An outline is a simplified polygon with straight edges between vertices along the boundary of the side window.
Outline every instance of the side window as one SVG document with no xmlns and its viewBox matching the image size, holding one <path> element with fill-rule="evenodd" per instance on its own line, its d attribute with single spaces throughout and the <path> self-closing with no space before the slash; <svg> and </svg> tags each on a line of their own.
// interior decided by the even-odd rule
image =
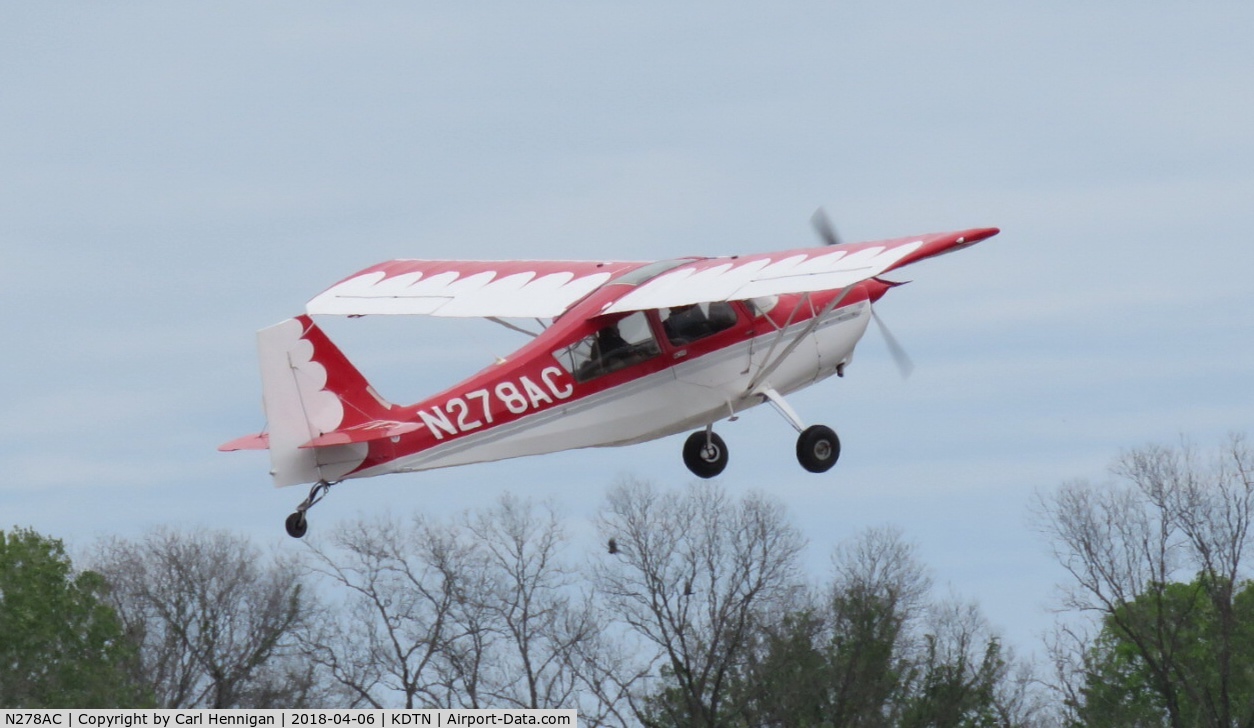
<svg viewBox="0 0 1254 728">
<path fill-rule="evenodd" d="M 644 312 L 635 312 L 615 323 L 601 329 L 571 346 L 554 352 L 555 359 L 580 383 L 624 368 L 656 356 L 661 351 L 652 334 Z"/>
<path fill-rule="evenodd" d="M 737 317 L 735 307 L 730 302 L 711 302 L 678 307 L 661 312 L 663 316 L 663 327 L 670 344 L 677 346 L 686 345 L 732 327 L 736 324 Z"/>
<path fill-rule="evenodd" d="M 772 311 L 778 303 L 779 299 L 779 295 L 771 295 L 769 296 L 759 297 L 746 300 L 745 303 L 748 307 L 755 318 L 763 316 Z"/>
</svg>

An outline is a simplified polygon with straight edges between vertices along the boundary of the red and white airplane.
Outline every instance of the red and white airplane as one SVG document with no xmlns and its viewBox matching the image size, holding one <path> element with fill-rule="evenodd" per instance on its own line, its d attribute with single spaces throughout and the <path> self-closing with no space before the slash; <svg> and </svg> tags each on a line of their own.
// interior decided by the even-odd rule
<svg viewBox="0 0 1254 728">
<path fill-rule="evenodd" d="M 342 480 L 446 467 L 580 448 L 627 445 L 694 430 L 683 446 L 683 461 L 694 474 L 708 479 L 724 471 L 729 451 L 712 424 L 762 403 L 771 403 L 799 433 L 796 456 L 806 471 L 825 472 L 837 461 L 841 446 L 835 432 L 823 425 L 807 426 L 783 396 L 845 370 L 873 315 L 871 305 L 895 285 L 878 276 L 915 262 L 963 248 L 997 234 L 997 228 L 981 228 L 864 243 L 841 244 L 822 215 L 814 220 L 828 246 L 752 255 L 643 262 L 394 260 L 367 268 L 330 287 L 307 303 L 306 313 L 258 332 L 266 432 L 222 444 L 220 450 L 269 449 L 275 486 L 314 483 L 308 496 L 286 520 L 288 534 L 300 538 L 307 530 L 306 511 Z M 380 396 L 311 318 L 316 315 L 399 315 L 486 318 L 534 337 L 525 346 L 462 382 L 417 404 L 397 405 Z M 539 332 L 505 319 L 536 319 Z"/>
</svg>

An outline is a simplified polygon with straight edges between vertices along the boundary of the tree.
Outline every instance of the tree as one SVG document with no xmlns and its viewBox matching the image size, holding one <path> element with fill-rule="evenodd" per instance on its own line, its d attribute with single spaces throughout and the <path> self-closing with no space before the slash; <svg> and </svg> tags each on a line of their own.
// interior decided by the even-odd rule
<svg viewBox="0 0 1254 728">
<path fill-rule="evenodd" d="M 129 679 L 125 666 L 134 658 L 134 648 L 126 639 L 114 612 L 100 599 L 104 583 L 99 575 L 88 570 L 76 574 L 60 540 L 45 537 L 29 529 L 17 528 L 7 534 L 0 530 L 0 708 L 99 708 L 142 707 L 148 704 L 143 691 Z"/>
<path fill-rule="evenodd" d="M 594 566 L 595 585 L 606 609 L 653 648 L 646 666 L 661 663 L 662 686 L 645 702 L 636 702 L 635 715 L 648 725 L 715 726 L 735 707 L 724 704 L 733 695 L 729 690 L 731 678 L 745 660 L 754 630 L 773 613 L 784 611 L 801 592 L 798 558 L 804 543 L 778 503 L 753 494 L 734 500 L 715 484 L 699 483 L 682 492 L 663 493 L 645 483 L 629 481 L 612 488 L 598 521 L 603 539 L 615 538 L 616 552 Z"/>
<path fill-rule="evenodd" d="M 593 638 L 598 632 L 589 603 L 577 597 L 574 571 L 564 564 L 559 551 L 566 538 L 555 510 L 550 505 L 539 512 L 533 504 L 505 494 L 493 506 L 464 517 L 465 528 L 483 552 L 488 575 L 486 593 L 478 596 L 487 608 L 493 627 L 499 637 L 488 694 L 495 706 L 537 709 L 573 706 L 580 683 L 574 663 L 577 646 Z"/>
<path fill-rule="evenodd" d="M 1184 725 L 1207 725 L 1214 709 L 1202 702 L 1221 693 L 1221 662 L 1216 651 L 1224 642 L 1217 613 L 1207 595 L 1209 591 L 1200 578 L 1188 583 L 1171 583 L 1158 595 L 1142 597 L 1120 607 L 1118 617 L 1105 619 L 1101 632 L 1086 653 L 1087 672 L 1082 687 L 1083 700 L 1077 708 L 1077 721 L 1086 725 L 1109 726 L 1164 726 L 1168 713 L 1161 693 L 1154 689 L 1154 675 L 1137 646 L 1118 625 L 1154 621 L 1181 625 L 1178 649 L 1174 656 L 1182 674 L 1190 675 L 1203 689 L 1183 691 L 1177 704 Z M 1231 701 L 1238 706 L 1254 706 L 1254 665 L 1249 658 L 1254 655 L 1254 585 L 1247 581 L 1234 595 L 1233 604 L 1237 625 L 1230 642 L 1233 654 L 1241 658 L 1226 686 Z"/>
<path fill-rule="evenodd" d="M 833 559 L 835 577 L 829 592 L 829 619 L 831 626 L 828 655 L 833 691 L 831 708 L 837 724 L 860 725 L 880 725 L 884 718 L 897 722 L 902 699 L 914 678 L 914 668 L 910 661 L 915 647 L 912 626 L 927 608 L 926 598 L 931 584 L 913 546 L 904 541 L 900 532 L 891 528 L 870 528 L 838 547 Z"/>
<path fill-rule="evenodd" d="M 464 597 L 467 586 L 463 561 L 471 557 L 453 535 L 416 515 L 408 526 L 390 515 L 341 525 L 332 532 L 329 545 L 313 538 L 305 541 L 313 556 L 313 568 L 341 594 L 340 599 L 329 602 L 316 628 L 307 635 L 305 653 L 351 695 L 350 706 L 388 707 L 394 695 L 399 695 L 405 708 L 452 707 L 451 694 L 461 693 L 474 708 L 478 697 L 474 678 L 459 686 L 453 675 L 474 667 L 458 656 L 459 643 L 477 638 L 473 630 L 457 633 L 453 611 L 469 609 Z"/>
<path fill-rule="evenodd" d="M 869 529 L 838 547 L 833 556 L 833 580 L 799 609 L 761 627 L 745 671 L 736 677 L 737 690 L 744 693 L 742 719 L 747 725 L 807 725 L 874 726 L 894 724 L 900 718 L 900 704 L 914 673 L 910 660 L 913 643 L 912 626 L 926 607 L 925 599 L 930 583 L 912 548 L 895 529 Z"/>
<path fill-rule="evenodd" d="M 107 599 L 119 616 L 127 634 L 140 646 L 134 675 L 151 689 L 159 705 L 166 708 L 297 707 L 316 702 L 317 678 L 296 651 L 296 635 L 312 606 L 297 565 L 291 558 L 266 559 L 246 538 L 223 531 L 175 532 L 158 528 L 140 540 L 110 539 L 100 542 L 95 553 L 95 566 L 108 583 Z"/>
<path fill-rule="evenodd" d="M 913 681 L 907 686 L 900 717 L 894 724 L 908 728 L 968 728 L 1021 725 L 1031 716 L 1013 714 L 1008 705 L 999 702 L 999 692 L 1006 681 L 1009 655 L 1004 653 L 1000 640 L 990 631 L 984 618 L 974 604 L 943 602 L 932 607 L 923 641 L 923 650 L 913 658 Z"/>
<path fill-rule="evenodd" d="M 1118 480 L 1103 487 L 1079 480 L 1038 498 L 1037 521 L 1071 579 L 1064 605 L 1076 611 L 1096 615 L 1101 628 L 1095 640 L 1076 628 L 1064 633 L 1078 637 L 1054 645 L 1060 684 L 1074 722 L 1106 714 L 1110 725 L 1228 726 L 1254 724 L 1254 704 L 1243 690 L 1253 656 L 1245 632 L 1242 595 L 1249 574 L 1244 559 L 1251 546 L 1251 525 L 1254 521 L 1254 457 L 1243 437 L 1235 435 L 1207 459 L 1187 444 L 1176 448 L 1149 446 L 1124 453 L 1111 469 Z M 1128 711 L 1106 711 L 1109 705 L 1123 705 Z M 1205 657 L 1197 657 L 1204 643 Z M 1116 679 L 1121 670 L 1128 679 Z"/>
<path fill-rule="evenodd" d="M 777 726 L 781 725 L 822 726 L 830 717 L 828 657 L 824 649 L 828 624 L 818 608 L 807 606 L 785 612 L 774 622 L 761 625 L 754 631 L 744 664 L 729 680 L 729 692 L 733 696 L 726 702 L 737 707 L 739 715 L 726 717 L 725 722 L 730 725 Z"/>
<path fill-rule="evenodd" d="M 443 524 L 417 514 L 406 522 L 389 516 L 343 524 L 333 532 L 330 544 L 309 541 L 315 571 L 341 592 L 344 598 L 327 610 L 319 630 L 310 634 L 306 648 L 311 660 L 323 666 L 353 697 L 352 704 L 384 707 L 399 700 L 407 708 L 515 707 L 526 708 L 573 707 L 578 699 L 580 654 L 596 633 L 587 603 L 579 597 L 570 567 L 560 557 L 565 538 L 555 511 L 505 495 L 494 505 Z"/>
<path fill-rule="evenodd" d="M 845 726 L 870 728 L 884 726 L 1020 726 L 1034 723 L 1038 709 L 1023 689 L 1027 677 L 1010 671 L 1017 666 L 974 604 L 929 600 L 930 581 L 913 548 L 892 528 L 873 528 L 839 546 L 834 557 L 835 576 L 829 586 L 811 604 L 763 627 L 744 670 L 733 681 L 733 690 L 742 695 L 739 714 L 729 717 L 728 725 L 761 726 Z"/>
</svg>

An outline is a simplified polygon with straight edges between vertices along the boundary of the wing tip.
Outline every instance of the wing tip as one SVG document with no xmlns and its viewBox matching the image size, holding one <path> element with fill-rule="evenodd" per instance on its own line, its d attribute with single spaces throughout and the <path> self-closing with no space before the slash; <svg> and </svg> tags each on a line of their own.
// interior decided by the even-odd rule
<svg viewBox="0 0 1254 728">
<path fill-rule="evenodd" d="M 973 244 L 992 237 L 1002 232 L 999 227 L 986 227 L 984 228 L 977 228 L 965 231 L 961 235 L 958 241 L 961 244 Z"/>
</svg>

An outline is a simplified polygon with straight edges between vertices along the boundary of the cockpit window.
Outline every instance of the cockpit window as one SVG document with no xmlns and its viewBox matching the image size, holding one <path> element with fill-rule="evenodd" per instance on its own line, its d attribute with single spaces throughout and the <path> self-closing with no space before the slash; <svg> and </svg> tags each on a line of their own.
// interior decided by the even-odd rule
<svg viewBox="0 0 1254 728">
<path fill-rule="evenodd" d="M 730 302 L 710 302 L 670 308 L 662 312 L 663 328 L 670 343 L 676 346 L 682 346 L 707 337 L 734 326 L 737 319 L 735 307 Z"/>
<path fill-rule="evenodd" d="M 693 262 L 697 259 L 690 258 L 688 259 L 673 259 L 654 262 L 631 271 L 609 282 L 609 284 L 618 284 L 635 286 L 646 282 L 666 272 L 678 267 Z"/>
<path fill-rule="evenodd" d="M 779 299 L 779 295 L 771 295 L 746 300 L 745 302 L 754 317 L 763 316 L 773 310 L 778 303 Z"/>
<path fill-rule="evenodd" d="M 564 368 L 579 382 L 584 382 L 649 359 L 660 353 L 658 344 L 652 333 L 645 312 L 635 312 L 568 347 L 554 352 L 554 356 Z"/>
</svg>

